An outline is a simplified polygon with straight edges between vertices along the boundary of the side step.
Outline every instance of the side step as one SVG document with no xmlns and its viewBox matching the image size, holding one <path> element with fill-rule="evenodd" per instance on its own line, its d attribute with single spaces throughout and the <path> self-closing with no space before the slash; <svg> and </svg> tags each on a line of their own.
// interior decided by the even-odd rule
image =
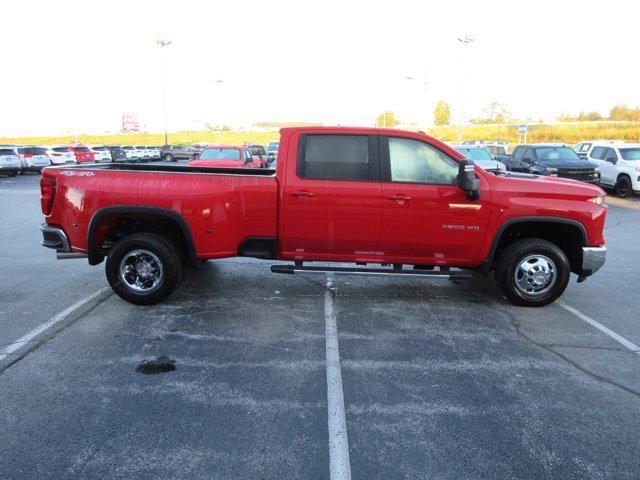
<svg viewBox="0 0 640 480">
<path fill-rule="evenodd" d="M 343 275 L 380 275 L 427 278 L 442 278 L 446 279 L 471 278 L 471 272 L 467 271 L 437 271 L 416 269 L 412 270 L 373 268 L 328 267 L 313 267 L 289 265 L 272 265 L 270 270 L 274 273 L 286 274 L 333 273 Z"/>
</svg>

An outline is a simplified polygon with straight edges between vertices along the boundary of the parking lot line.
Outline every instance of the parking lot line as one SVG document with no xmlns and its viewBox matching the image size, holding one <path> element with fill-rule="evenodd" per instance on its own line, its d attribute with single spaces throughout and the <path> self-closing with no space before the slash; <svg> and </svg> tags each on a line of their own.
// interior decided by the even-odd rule
<svg viewBox="0 0 640 480">
<path fill-rule="evenodd" d="M 630 341 L 593 319 L 574 308 L 558 300 L 557 303 L 562 307 L 587 323 L 591 325 L 612 338 L 616 341 L 635 353 L 640 353 L 640 347 L 634 343 Z"/>
<path fill-rule="evenodd" d="M 0 361 L 19 350 L 40 335 L 64 320 L 80 308 L 103 294 L 111 288 L 105 287 L 90 295 L 82 299 L 60 312 L 50 319 L 27 333 L 18 339 L 9 344 L 5 349 L 0 352 Z"/>
<path fill-rule="evenodd" d="M 329 450 L 330 462 L 330 480 L 351 480 L 351 475 L 347 430 L 339 352 L 336 314 L 335 309 L 335 294 L 332 290 L 332 278 L 327 274 L 324 299 L 325 333 L 328 415 Z"/>
</svg>

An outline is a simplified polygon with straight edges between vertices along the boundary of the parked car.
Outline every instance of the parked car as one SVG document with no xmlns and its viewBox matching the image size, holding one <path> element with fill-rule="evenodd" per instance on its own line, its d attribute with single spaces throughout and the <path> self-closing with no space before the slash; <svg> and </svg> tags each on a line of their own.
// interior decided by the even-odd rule
<svg viewBox="0 0 640 480">
<path fill-rule="evenodd" d="M 192 160 L 194 158 L 201 152 L 190 147 L 183 145 L 163 145 L 160 150 L 161 160 L 169 162 L 174 162 L 180 159 Z"/>
<path fill-rule="evenodd" d="M 160 152 L 159 147 L 153 146 L 146 146 L 146 148 L 149 153 L 149 158 L 153 160 L 157 160 L 160 159 Z"/>
<path fill-rule="evenodd" d="M 112 158 L 110 150 L 105 146 L 88 146 L 89 150 L 94 154 L 95 160 L 97 162 L 112 162 Z"/>
<path fill-rule="evenodd" d="M 261 161 L 261 167 L 265 167 L 267 164 L 267 152 L 264 146 L 252 142 L 248 142 L 244 144 L 250 149 L 251 155 L 255 157 L 259 157 Z"/>
<path fill-rule="evenodd" d="M 267 149 L 267 166 L 270 167 L 277 159 L 279 145 L 279 141 L 273 141 L 268 144 Z"/>
<path fill-rule="evenodd" d="M 69 164 L 73 164 L 77 163 L 76 156 L 70 148 L 66 146 L 54 146 L 47 149 L 47 153 L 53 165 Z"/>
<path fill-rule="evenodd" d="M 508 155 L 508 143 L 504 142 L 489 142 L 483 145 L 494 159 L 498 155 Z"/>
<path fill-rule="evenodd" d="M 151 158 L 151 153 L 148 147 L 139 145 L 134 147 L 138 152 L 138 156 L 139 160 L 150 160 Z"/>
<path fill-rule="evenodd" d="M 597 164 L 581 159 L 573 149 L 564 144 L 550 143 L 539 143 L 539 144 L 517 145 L 511 155 L 498 155 L 495 159 L 505 164 L 509 171 L 535 174 L 577 180 L 588 183 L 597 184 L 600 179 L 600 175 Z"/>
<path fill-rule="evenodd" d="M 587 159 L 595 163 L 599 166 L 600 174 L 600 185 L 607 188 L 614 188 L 617 195 L 623 198 L 629 197 L 634 194 L 640 194 L 640 143 L 610 142 L 606 141 L 604 142 L 593 142 L 592 146 L 587 155 Z"/>
<path fill-rule="evenodd" d="M 22 165 L 22 173 L 31 172 L 40 173 L 45 166 L 50 166 L 52 163 L 47 153 L 47 149 L 42 147 L 32 146 L 23 146 L 17 148 L 17 152 L 20 158 Z"/>
<path fill-rule="evenodd" d="M 117 145 L 109 145 L 105 147 L 109 150 L 113 162 L 120 161 L 124 161 L 128 160 L 126 152 L 121 146 Z"/>
<path fill-rule="evenodd" d="M 196 264 L 205 259 L 242 256 L 293 262 L 271 266 L 274 273 L 347 273 L 357 275 L 396 275 L 446 279 L 468 276 L 471 269 L 486 275 L 494 270 L 498 290 L 514 304 L 539 307 L 555 301 L 566 289 L 572 271 L 580 282 L 598 271 L 605 261 L 606 250 L 603 232 L 607 208 L 601 187 L 563 179 L 529 175 L 492 175 L 433 137 L 417 132 L 390 129 L 329 127 L 281 128 L 282 151 L 276 173 L 262 169 L 212 171 L 159 166 L 149 171 L 139 171 L 125 164 L 45 169 L 41 183 L 41 206 L 46 223 L 41 226 L 43 245 L 64 253 L 86 254 L 90 265 L 97 265 L 106 258 L 106 277 L 113 290 L 124 300 L 145 306 L 165 299 L 180 283 L 186 270 L 182 259 Z M 343 267 L 307 265 L 313 261 L 349 263 Z M 361 263 L 382 264 L 380 268 L 358 268 Z M 78 171 L 95 175 L 73 175 Z"/>
<path fill-rule="evenodd" d="M 22 171 L 22 166 L 19 155 L 17 153 L 13 148 L 4 147 L 0 147 L 0 175 L 16 176 L 18 174 Z"/>
<path fill-rule="evenodd" d="M 480 145 L 451 145 L 455 150 L 461 153 L 468 159 L 473 161 L 477 165 L 489 172 L 494 173 L 506 172 L 506 166 L 500 162 L 493 159 L 485 147 Z"/>
<path fill-rule="evenodd" d="M 139 160 L 138 151 L 134 146 L 123 146 L 122 149 L 124 150 L 128 160 L 132 162 Z"/>
<path fill-rule="evenodd" d="M 601 145 L 608 143 L 616 143 L 616 140 L 598 140 L 596 141 L 587 141 L 576 144 L 571 148 L 582 158 L 587 160 L 587 155 L 594 145 L 596 143 Z"/>
<path fill-rule="evenodd" d="M 263 166 L 263 162 L 260 157 L 252 155 L 252 147 L 244 146 L 208 146 L 192 161 L 188 165 L 194 167 L 213 167 L 236 168 L 259 168 Z"/>
<path fill-rule="evenodd" d="M 92 151 L 86 146 L 69 146 L 69 148 L 74 154 L 76 158 L 77 163 L 95 162 L 95 157 Z"/>
</svg>

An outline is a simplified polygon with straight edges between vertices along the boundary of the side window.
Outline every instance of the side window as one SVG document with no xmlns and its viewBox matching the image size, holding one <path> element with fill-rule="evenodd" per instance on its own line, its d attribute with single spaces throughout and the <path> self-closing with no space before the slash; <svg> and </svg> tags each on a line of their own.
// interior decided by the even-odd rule
<svg viewBox="0 0 640 480">
<path fill-rule="evenodd" d="M 583 143 L 582 145 L 581 143 L 580 153 L 586 153 L 589 149 L 591 146 L 591 144 L 589 143 Z"/>
<path fill-rule="evenodd" d="M 534 161 L 535 159 L 535 154 L 534 149 L 530 148 L 526 148 L 525 152 L 523 156 L 523 160 L 529 160 Z"/>
<path fill-rule="evenodd" d="M 457 183 L 458 163 L 454 160 L 439 150 L 424 142 L 412 139 L 396 137 L 388 137 L 391 181 L 398 182 L 404 182 L 453 185 Z"/>
<path fill-rule="evenodd" d="M 513 156 L 514 160 L 519 161 L 521 161 L 524 156 L 524 154 L 525 148 L 523 147 L 518 146 L 513 153 Z"/>
<path fill-rule="evenodd" d="M 365 181 L 369 180 L 369 137 L 365 135 L 358 135 L 308 134 L 301 138 L 301 142 L 297 165 L 297 172 L 300 177 L 308 179 Z"/>
<path fill-rule="evenodd" d="M 606 148 L 597 146 L 598 147 L 594 147 L 591 153 L 591 157 L 595 159 L 602 160 L 604 159 L 604 154 L 606 150 Z"/>
<path fill-rule="evenodd" d="M 606 161 L 617 162 L 617 155 L 614 149 L 612 148 L 608 148 L 607 147 L 606 152 L 604 157 Z"/>
</svg>

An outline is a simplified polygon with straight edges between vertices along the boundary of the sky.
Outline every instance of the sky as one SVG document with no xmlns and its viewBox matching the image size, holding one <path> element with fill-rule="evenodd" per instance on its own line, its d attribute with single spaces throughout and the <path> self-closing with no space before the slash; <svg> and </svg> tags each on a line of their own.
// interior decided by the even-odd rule
<svg viewBox="0 0 640 480">
<path fill-rule="evenodd" d="M 505 105 L 511 117 L 554 120 L 561 113 L 575 114 L 582 110 L 606 113 L 618 102 L 640 107 L 640 63 L 637 59 L 639 3 L 627 1 L 453 1 L 446 2 L 410 1 L 262 1 L 64 0 L 52 1 L 12 0 L 3 2 L 2 74 L 0 78 L 0 136 L 20 136 L 114 132 L 120 128 L 122 113 L 137 113 L 148 131 L 163 131 L 163 78 L 167 80 L 168 130 L 204 129 L 205 123 L 244 126 L 263 121 L 300 121 L 348 125 L 373 125 L 377 114 L 390 109 L 401 119 L 427 127 L 433 122 L 434 103 L 443 99 L 451 105 L 453 123 L 479 116 L 492 100 Z M 155 42 L 161 37 L 173 43 L 162 50 Z M 475 40 L 463 46 L 457 39 L 468 35 Z"/>
</svg>

